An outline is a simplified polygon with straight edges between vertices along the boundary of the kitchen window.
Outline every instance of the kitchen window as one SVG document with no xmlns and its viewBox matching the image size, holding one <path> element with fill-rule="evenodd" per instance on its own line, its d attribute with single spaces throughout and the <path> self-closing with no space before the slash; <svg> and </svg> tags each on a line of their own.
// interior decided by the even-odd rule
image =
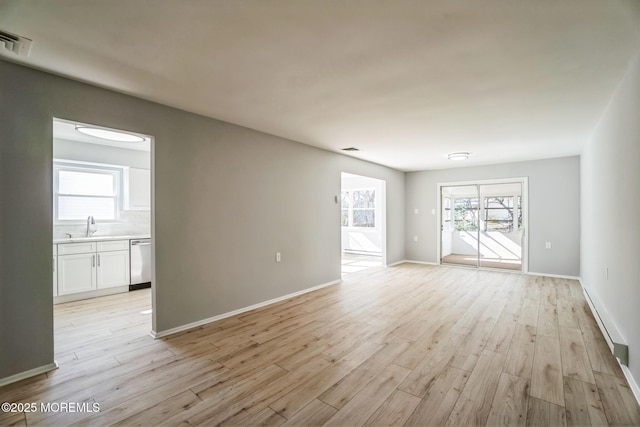
<svg viewBox="0 0 640 427">
<path fill-rule="evenodd" d="M 118 219 L 121 197 L 122 168 L 87 164 L 78 165 L 69 163 L 54 162 L 54 222 L 58 223 L 65 222 L 77 222 L 86 220 L 89 215 L 98 220 L 114 221 Z"/>
</svg>

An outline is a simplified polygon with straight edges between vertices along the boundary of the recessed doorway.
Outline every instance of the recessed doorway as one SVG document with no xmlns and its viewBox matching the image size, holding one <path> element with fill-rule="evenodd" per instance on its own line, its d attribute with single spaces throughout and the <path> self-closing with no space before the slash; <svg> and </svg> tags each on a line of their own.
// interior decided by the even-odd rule
<svg viewBox="0 0 640 427">
<path fill-rule="evenodd" d="M 514 179 L 438 184 L 440 223 L 439 241 L 439 260 L 441 264 L 455 265 L 479 268 L 493 268 L 526 272 L 526 263 L 527 185 L 526 177 Z"/>
<path fill-rule="evenodd" d="M 386 265 L 386 201 L 385 192 L 387 183 L 383 180 L 342 172 L 341 177 L 341 236 L 342 276 Z"/>
<path fill-rule="evenodd" d="M 73 121 L 53 118 L 53 260 L 54 344 L 55 358 L 60 365 L 82 363 L 82 350 L 93 349 L 98 353 L 108 347 L 110 339 L 116 335 L 125 334 L 146 339 L 153 326 L 153 294 L 155 287 L 152 282 L 154 263 L 151 253 L 152 237 L 151 220 L 153 214 L 151 161 L 153 142 L 152 136 Z"/>
</svg>

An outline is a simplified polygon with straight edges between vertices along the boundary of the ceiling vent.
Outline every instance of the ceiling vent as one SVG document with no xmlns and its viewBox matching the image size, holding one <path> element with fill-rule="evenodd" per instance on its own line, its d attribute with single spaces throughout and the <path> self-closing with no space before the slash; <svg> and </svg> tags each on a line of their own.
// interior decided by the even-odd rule
<svg viewBox="0 0 640 427">
<path fill-rule="evenodd" d="M 7 52 L 11 52 L 19 56 L 29 56 L 32 40 L 0 30 L 0 52 L 6 53 Z"/>
<path fill-rule="evenodd" d="M 345 151 L 350 151 L 354 152 L 355 151 L 359 151 L 359 149 L 354 147 L 346 147 L 348 148 L 343 148 L 340 150 Z"/>
</svg>

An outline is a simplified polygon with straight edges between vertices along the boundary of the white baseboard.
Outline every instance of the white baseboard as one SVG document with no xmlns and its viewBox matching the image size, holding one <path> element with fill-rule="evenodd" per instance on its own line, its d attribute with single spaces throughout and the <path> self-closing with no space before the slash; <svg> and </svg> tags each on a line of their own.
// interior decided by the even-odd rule
<svg viewBox="0 0 640 427">
<path fill-rule="evenodd" d="M 621 343 L 626 343 L 626 342 L 618 330 L 616 325 L 610 317 L 608 313 L 604 308 L 595 294 L 589 294 L 580 278 L 579 281 L 589 307 L 610 350 L 613 354 L 613 343 L 612 338 Z M 620 363 L 620 362 L 616 357 L 616 361 L 621 368 L 636 400 L 640 405 L 640 388 L 628 367 Z M 603 322 L 607 322 L 609 325 L 608 329 Z M 600 311 L 596 307 L 596 306 L 602 307 Z"/>
<path fill-rule="evenodd" d="M 320 289 L 337 284 L 343 281 L 340 279 L 319 285 L 269 300 L 260 303 L 245 307 L 205 319 L 180 326 L 166 330 L 157 332 L 152 330 L 149 335 L 154 338 L 161 338 L 190 329 L 223 319 L 269 305 Z"/>
<path fill-rule="evenodd" d="M 532 272 L 530 271 L 525 274 L 536 276 L 542 276 L 546 277 L 559 278 L 579 281 L 580 279 L 579 277 L 575 276 L 561 275 L 544 273 Z"/>
<path fill-rule="evenodd" d="M 393 266 L 398 264 L 407 263 L 418 264 L 427 265 L 431 265 L 435 266 L 439 265 L 439 264 L 432 262 L 421 261 L 415 260 L 401 260 L 403 261 L 399 261 L 388 266 Z"/>
<path fill-rule="evenodd" d="M 640 388 L 638 384 L 635 380 L 627 366 L 621 365 L 622 370 L 626 378 L 635 397 L 639 405 L 640 403 Z"/>
<path fill-rule="evenodd" d="M 0 379 L 0 387 L 16 382 L 38 375 L 57 369 L 58 369 L 59 365 L 54 360 L 54 363 L 46 365 L 26 371 L 7 377 Z"/>
</svg>

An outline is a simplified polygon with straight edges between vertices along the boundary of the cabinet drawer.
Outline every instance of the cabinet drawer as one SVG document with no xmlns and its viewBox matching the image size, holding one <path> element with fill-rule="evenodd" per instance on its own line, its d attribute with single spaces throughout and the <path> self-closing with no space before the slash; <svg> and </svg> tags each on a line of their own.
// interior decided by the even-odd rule
<svg viewBox="0 0 640 427">
<path fill-rule="evenodd" d="M 58 244 L 58 255 L 64 255 L 85 253 L 96 252 L 96 242 L 81 242 L 79 243 L 72 243 Z"/>
<path fill-rule="evenodd" d="M 101 241 L 97 242 L 97 251 L 100 252 L 112 251 L 127 250 L 129 249 L 129 240 L 118 240 L 116 241 Z"/>
</svg>

